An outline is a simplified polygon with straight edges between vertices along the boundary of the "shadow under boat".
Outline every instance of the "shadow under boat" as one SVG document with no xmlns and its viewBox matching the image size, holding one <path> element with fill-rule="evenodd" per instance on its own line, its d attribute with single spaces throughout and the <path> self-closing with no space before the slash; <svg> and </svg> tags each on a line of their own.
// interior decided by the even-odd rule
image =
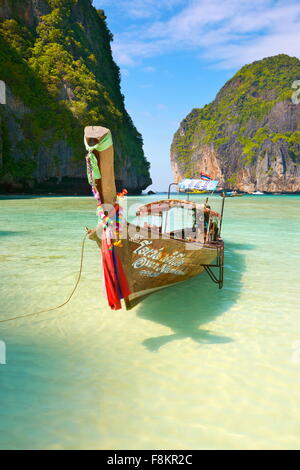
<svg viewBox="0 0 300 470">
<path fill-rule="evenodd" d="M 157 351 L 163 346 L 173 341 L 189 338 L 200 344 L 209 344 L 228 343 L 233 341 L 231 337 L 217 335 L 207 329 L 201 329 L 201 326 L 212 321 L 230 309 L 239 298 L 242 287 L 242 275 L 245 269 L 245 256 L 243 252 L 253 249 L 253 246 L 226 241 L 225 258 L 225 271 L 226 281 L 222 290 L 216 290 L 215 286 L 208 277 L 201 276 L 201 280 L 198 276 L 182 283 L 156 293 L 144 300 L 142 304 L 138 307 L 137 316 L 144 319 L 163 325 L 174 331 L 170 334 L 157 337 L 150 337 L 143 341 L 143 345 L 150 351 Z"/>
</svg>

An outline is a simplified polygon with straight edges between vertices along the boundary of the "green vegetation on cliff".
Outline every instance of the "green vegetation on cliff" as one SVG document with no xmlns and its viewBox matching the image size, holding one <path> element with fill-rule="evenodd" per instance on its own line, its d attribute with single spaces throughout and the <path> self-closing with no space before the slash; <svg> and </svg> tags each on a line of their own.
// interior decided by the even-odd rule
<svg viewBox="0 0 300 470">
<path fill-rule="evenodd" d="M 120 72 L 112 58 L 110 43 L 112 36 L 106 25 L 106 19 L 102 10 L 96 11 L 90 4 L 90 0 L 41 0 L 37 2 L 43 11 L 34 21 L 28 22 L 24 10 L 32 7 L 33 1 L 10 0 L 11 17 L 0 22 L 0 79 L 4 80 L 14 96 L 22 103 L 24 109 L 16 117 L 19 134 L 17 145 L 11 145 L 6 123 L 7 119 L 2 119 L 3 154 L 2 175 L 9 174 L 14 178 L 20 179 L 26 172 L 26 178 L 34 175 L 37 166 L 36 157 L 41 148 L 49 148 L 56 142 L 64 141 L 72 150 L 72 165 L 76 167 L 83 160 L 82 129 L 84 125 L 102 125 L 111 129 L 115 140 L 116 156 L 115 162 L 117 178 L 120 173 L 126 174 L 128 167 L 133 168 L 136 177 L 149 182 L 149 164 L 144 156 L 142 138 L 124 107 L 124 98 L 120 91 Z M 52 155 L 52 166 L 60 166 L 61 155 Z M 18 154 L 17 160 L 14 153 Z"/>
<path fill-rule="evenodd" d="M 242 67 L 224 86 L 217 95 L 215 100 L 202 108 L 193 109 L 189 115 L 183 120 L 179 129 L 175 134 L 171 149 L 172 154 L 176 160 L 183 176 L 190 176 L 193 171 L 193 166 L 192 162 L 196 147 L 212 146 L 219 156 L 223 166 L 230 165 L 230 150 L 234 147 L 239 149 L 242 158 L 240 164 L 248 166 L 254 164 L 258 157 L 262 158 L 261 148 L 278 142 L 287 146 L 290 156 L 295 163 L 300 163 L 299 151 L 300 147 L 300 128 L 294 129 L 289 128 L 283 116 L 278 119 L 278 126 L 270 116 L 273 110 L 281 103 L 292 103 L 291 99 L 293 92 L 292 83 L 300 77 L 300 59 L 281 54 L 276 56 L 264 59 Z M 229 183 L 236 181 L 237 175 L 233 166 L 226 176 Z"/>
</svg>

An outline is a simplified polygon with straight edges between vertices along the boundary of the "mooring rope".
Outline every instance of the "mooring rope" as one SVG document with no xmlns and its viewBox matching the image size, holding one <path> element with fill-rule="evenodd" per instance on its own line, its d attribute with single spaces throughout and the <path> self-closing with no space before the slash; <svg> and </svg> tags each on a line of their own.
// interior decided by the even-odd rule
<svg viewBox="0 0 300 470">
<path fill-rule="evenodd" d="M 70 295 L 66 301 L 60 305 L 49 309 L 36 312 L 18 316 L 9 318 L 8 319 L 0 320 L 0 323 L 4 323 L 17 320 L 22 318 L 26 318 L 44 313 L 45 313 L 59 309 L 66 305 L 71 299 L 73 296 L 77 288 L 81 278 L 83 265 L 83 261 L 84 249 L 86 238 L 88 236 L 88 232 L 87 232 L 84 237 L 82 242 L 81 251 L 81 255 L 80 268 L 76 283 Z"/>
</svg>

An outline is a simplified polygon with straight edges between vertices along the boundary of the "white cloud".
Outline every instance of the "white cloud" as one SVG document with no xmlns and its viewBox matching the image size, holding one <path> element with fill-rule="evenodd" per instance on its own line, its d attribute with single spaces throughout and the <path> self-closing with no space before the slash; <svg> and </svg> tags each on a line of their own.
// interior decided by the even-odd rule
<svg viewBox="0 0 300 470">
<path fill-rule="evenodd" d="M 151 73 L 155 71 L 156 69 L 155 67 L 151 66 L 147 66 L 143 68 L 143 71 Z"/>
<path fill-rule="evenodd" d="M 148 58 L 179 50 L 195 50 L 198 57 L 203 57 L 222 67 L 236 67 L 260 58 L 281 53 L 300 57 L 300 0 L 285 1 L 267 0 L 226 0 L 187 0 L 183 2 L 179 0 L 127 0 L 128 15 L 146 19 L 141 22 L 137 21 L 122 33 L 116 34 L 113 49 L 115 57 L 119 64 L 127 66 L 133 66 L 141 62 L 144 58 Z M 123 0 L 116 0 L 120 5 L 124 4 Z"/>
<path fill-rule="evenodd" d="M 186 0 L 113 0 L 113 5 L 111 0 L 94 0 L 94 6 L 97 8 L 101 8 L 105 9 L 108 4 L 110 8 L 113 7 L 116 11 L 118 10 L 123 16 L 137 20 L 150 19 L 156 19 L 162 16 L 166 12 L 172 11 L 173 9 L 185 4 L 186 4 Z"/>
<path fill-rule="evenodd" d="M 168 108 L 167 107 L 165 104 L 161 103 L 158 103 L 160 104 L 157 104 L 157 108 L 162 111 L 164 111 Z"/>
<path fill-rule="evenodd" d="M 125 76 L 129 76 L 129 70 L 125 68 L 122 68 L 120 69 L 121 75 L 125 77 Z"/>
<path fill-rule="evenodd" d="M 139 18 L 153 18 L 154 16 L 159 17 L 162 11 L 166 9 L 169 10 L 175 6 L 184 2 L 181 0 L 145 0 L 125 0 L 124 4 L 127 14 L 132 17 Z"/>
</svg>

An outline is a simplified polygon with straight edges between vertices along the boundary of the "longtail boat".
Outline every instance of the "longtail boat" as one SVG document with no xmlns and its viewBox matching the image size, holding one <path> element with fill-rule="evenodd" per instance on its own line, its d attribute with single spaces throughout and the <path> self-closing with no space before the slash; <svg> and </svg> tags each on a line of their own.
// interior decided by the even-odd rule
<svg viewBox="0 0 300 470">
<path fill-rule="evenodd" d="M 85 127 L 84 141 L 87 152 L 86 158 L 88 179 L 97 202 L 98 225 L 96 229 L 88 230 L 89 238 L 97 242 L 102 254 L 103 277 L 108 303 L 112 309 L 122 308 L 121 299 L 123 299 L 126 309 L 131 309 L 147 296 L 159 290 L 187 280 L 206 271 L 213 281 L 222 289 L 224 266 L 224 245 L 221 233 L 225 195 L 222 201 L 222 209 L 220 214 L 210 208 L 207 197 L 204 204 L 186 199 L 171 199 L 170 194 L 170 185 L 167 199 L 147 203 L 137 209 L 134 221 L 129 222 L 124 208 L 127 190 L 117 194 L 114 173 L 114 153 L 112 137 L 109 129 L 99 126 Z M 183 180 L 178 186 L 179 191 L 188 193 L 192 190 L 212 192 L 219 182 L 206 179 L 196 180 Z M 178 227 L 178 219 L 182 223 Z"/>
</svg>

